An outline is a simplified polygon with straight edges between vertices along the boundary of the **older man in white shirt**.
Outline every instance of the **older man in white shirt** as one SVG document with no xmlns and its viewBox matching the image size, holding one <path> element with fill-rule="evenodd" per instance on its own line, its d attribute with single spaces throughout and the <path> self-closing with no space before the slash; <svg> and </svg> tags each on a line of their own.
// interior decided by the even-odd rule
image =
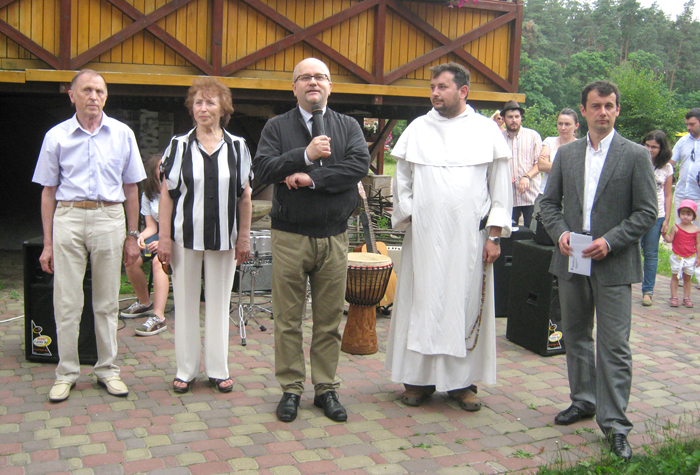
<svg viewBox="0 0 700 475">
<path fill-rule="evenodd" d="M 122 249 L 126 266 L 132 264 L 139 255 L 138 238 L 138 183 L 146 176 L 133 131 L 127 125 L 106 116 L 102 111 L 108 95 L 104 78 L 93 70 L 83 70 L 74 76 L 68 94 L 76 109 L 76 115 L 51 129 L 45 137 L 32 181 L 43 186 L 41 208 L 44 237 L 44 247 L 40 260 L 43 271 L 54 274 L 54 309 L 57 332 L 59 363 L 56 370 L 56 380 L 48 395 L 51 402 L 59 402 L 68 398 L 80 375 L 78 352 L 78 336 L 84 301 L 83 283 L 88 257 L 91 265 L 93 309 L 98 358 L 94 371 L 98 384 L 115 396 L 127 396 L 128 389 L 119 376 L 119 367 L 114 364 L 117 354 L 118 297 L 121 271 Z"/>
</svg>

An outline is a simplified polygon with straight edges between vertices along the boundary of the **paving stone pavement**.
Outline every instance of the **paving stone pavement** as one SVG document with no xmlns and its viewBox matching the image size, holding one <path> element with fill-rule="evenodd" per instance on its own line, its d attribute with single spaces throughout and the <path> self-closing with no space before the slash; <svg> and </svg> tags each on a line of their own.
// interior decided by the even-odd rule
<svg viewBox="0 0 700 475">
<path fill-rule="evenodd" d="M 534 473 L 537 466 L 559 460 L 571 462 L 605 451 L 597 425 L 590 420 L 567 427 L 553 425 L 554 414 L 570 405 L 564 355 L 541 357 L 505 339 L 507 318 L 498 319 L 498 383 L 492 386 L 478 385 L 484 407 L 478 413 L 466 413 L 440 392 L 421 407 L 407 407 L 398 398 L 403 386 L 392 382 L 383 364 L 390 318 L 378 319 L 379 353 L 363 357 L 342 353 L 338 373 L 341 383 L 339 395 L 349 414 L 347 423 L 333 423 L 313 403 L 313 390 L 310 381 L 302 398 L 298 419 L 288 425 L 277 420 L 274 412 L 281 393 L 274 376 L 272 321 L 260 314 L 268 331 L 248 327 L 247 347 L 241 346 L 236 326 L 231 325 L 229 367 L 235 382 L 232 394 L 219 394 L 201 374 L 189 395 L 176 395 L 172 390 L 175 364 L 171 313 L 168 331 L 152 337 L 135 337 L 133 331 L 144 319 L 126 320 L 118 333 L 121 374 L 131 391 L 127 398 L 112 397 L 96 385 L 89 366 L 83 366 L 81 378 L 67 401 L 54 405 L 46 399 L 54 377 L 55 365 L 26 362 L 24 355 L 24 320 L 6 320 L 23 314 L 23 300 L 0 300 L 0 474 L 135 474 L 200 475 L 220 473 L 302 475 L 333 473 L 380 475 L 421 473 L 466 474 Z M 634 286 L 632 346 L 634 358 L 633 388 L 628 413 L 635 426 L 629 440 L 635 449 L 661 440 L 664 428 L 678 435 L 699 433 L 700 369 L 700 322 L 697 309 L 668 308 L 669 278 L 658 277 L 655 305 L 642 308 L 640 286 Z M 304 321 L 305 341 L 309 343 L 311 320 Z M 692 296 L 700 302 L 700 291 L 694 288 Z"/>
</svg>

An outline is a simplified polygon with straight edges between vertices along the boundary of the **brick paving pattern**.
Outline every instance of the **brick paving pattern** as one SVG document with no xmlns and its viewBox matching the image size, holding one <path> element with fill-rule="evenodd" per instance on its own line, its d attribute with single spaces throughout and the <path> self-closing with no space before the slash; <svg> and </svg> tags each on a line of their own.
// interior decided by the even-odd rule
<svg viewBox="0 0 700 475">
<path fill-rule="evenodd" d="M 89 366 L 83 366 L 81 378 L 67 401 L 54 405 L 46 399 L 54 377 L 54 365 L 26 362 L 24 355 L 24 319 L 0 323 L 0 474 L 135 474 L 200 475 L 224 473 L 276 475 L 349 474 L 381 475 L 422 473 L 467 474 L 534 473 L 537 466 L 558 460 L 575 461 L 606 450 L 595 422 L 590 420 L 567 427 L 553 425 L 554 414 L 570 405 L 564 355 L 541 357 L 506 340 L 506 318 L 498 319 L 498 384 L 478 387 L 484 407 L 478 413 L 466 413 L 440 392 L 421 407 L 406 407 L 398 399 L 402 386 L 392 382 L 382 365 L 390 319 L 378 319 L 379 353 L 367 356 L 341 355 L 338 375 L 341 380 L 340 399 L 348 411 L 348 423 L 333 423 L 313 403 L 313 390 L 310 381 L 301 401 L 298 419 L 289 425 L 278 421 L 274 414 L 281 392 L 274 377 L 272 322 L 262 314 L 258 315 L 269 331 L 248 327 L 247 347 L 241 346 L 236 326 L 231 325 L 229 367 L 235 382 L 232 394 L 219 394 L 201 374 L 188 395 L 176 395 L 171 387 L 175 371 L 172 313 L 168 316 L 169 330 L 154 337 L 135 337 L 133 331 L 144 319 L 126 320 L 118 333 L 121 374 L 131 391 L 127 398 L 114 398 L 96 385 Z M 681 425 L 675 430 L 697 434 L 700 394 L 700 322 L 697 309 L 669 308 L 669 278 L 658 277 L 654 307 L 642 307 L 639 285 L 634 286 L 632 347 L 634 356 L 633 390 L 628 413 L 635 426 L 629 438 L 635 450 L 660 439 L 661 429 Z M 24 314 L 22 300 L 0 300 L 0 321 Z M 310 319 L 303 325 L 307 342 L 310 336 Z M 700 290 L 693 289 L 692 295 L 700 304 Z"/>
</svg>

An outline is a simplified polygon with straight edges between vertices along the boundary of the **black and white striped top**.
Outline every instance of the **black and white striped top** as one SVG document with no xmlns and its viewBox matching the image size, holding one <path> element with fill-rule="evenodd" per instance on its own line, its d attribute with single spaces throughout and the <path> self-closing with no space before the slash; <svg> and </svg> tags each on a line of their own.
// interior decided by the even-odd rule
<svg viewBox="0 0 700 475">
<path fill-rule="evenodd" d="M 237 236 L 237 202 L 246 186 L 252 180 L 251 157 L 244 139 L 233 135 L 224 130 L 223 138 L 210 157 L 196 139 L 196 127 L 186 134 L 173 137 L 163 156 L 162 166 L 170 195 L 173 200 L 172 239 L 184 248 L 195 250 L 230 250 L 235 248 Z"/>
</svg>

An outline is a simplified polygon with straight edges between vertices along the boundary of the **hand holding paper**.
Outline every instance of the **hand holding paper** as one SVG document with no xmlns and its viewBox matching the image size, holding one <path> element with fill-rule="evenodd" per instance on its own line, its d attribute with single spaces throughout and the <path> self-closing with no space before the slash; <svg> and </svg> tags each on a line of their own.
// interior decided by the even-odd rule
<svg viewBox="0 0 700 475">
<path fill-rule="evenodd" d="M 569 257 L 569 272 L 589 276 L 591 275 L 591 257 L 583 257 L 583 251 L 588 249 L 591 245 L 593 241 L 591 235 L 585 235 L 574 233 L 570 233 L 570 245 L 572 249 L 572 253 Z"/>
</svg>

